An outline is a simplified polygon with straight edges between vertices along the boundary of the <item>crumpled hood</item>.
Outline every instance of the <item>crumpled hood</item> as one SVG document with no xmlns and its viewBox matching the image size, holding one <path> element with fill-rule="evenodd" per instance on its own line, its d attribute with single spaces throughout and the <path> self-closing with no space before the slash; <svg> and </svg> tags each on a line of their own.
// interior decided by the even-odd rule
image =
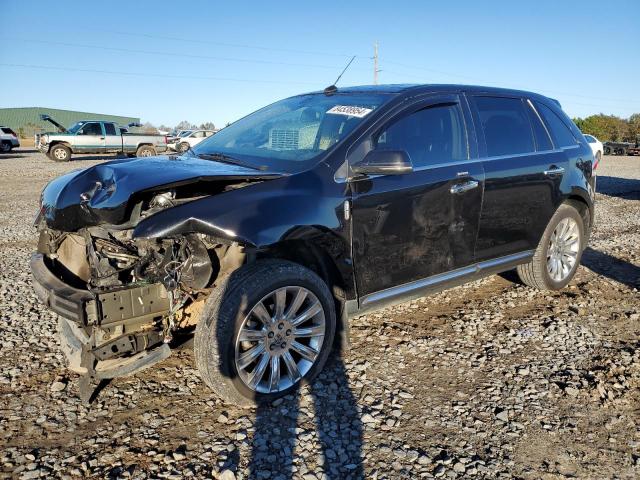
<svg viewBox="0 0 640 480">
<path fill-rule="evenodd" d="M 285 175 L 280 172 L 264 171 L 188 156 L 166 156 L 161 156 L 110 161 L 84 169 L 76 170 L 57 178 L 48 184 L 42 192 L 40 215 L 44 217 L 48 226 L 53 229 L 65 231 L 75 231 L 81 228 L 104 223 L 119 224 L 127 222 L 128 204 L 134 195 L 142 192 L 162 190 L 167 188 L 199 182 L 257 180 L 273 179 Z"/>
</svg>

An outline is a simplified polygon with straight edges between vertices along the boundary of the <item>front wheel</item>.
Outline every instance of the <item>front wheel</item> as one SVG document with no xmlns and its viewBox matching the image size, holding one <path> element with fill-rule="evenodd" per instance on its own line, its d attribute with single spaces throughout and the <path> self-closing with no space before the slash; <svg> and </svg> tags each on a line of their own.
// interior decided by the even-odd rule
<svg viewBox="0 0 640 480">
<path fill-rule="evenodd" d="M 214 291 L 209 299 L 196 328 L 194 350 L 198 370 L 206 384 L 228 403 L 245 407 L 271 401 L 297 389 L 302 382 L 309 382 L 321 371 L 331 350 L 336 324 L 334 301 L 327 285 L 313 272 L 300 265 L 285 261 L 269 260 L 242 267 L 225 279 Z"/>
<path fill-rule="evenodd" d="M 584 222 L 577 208 L 571 203 L 563 203 L 550 220 L 530 263 L 517 266 L 517 271 L 522 282 L 529 286 L 544 290 L 558 290 L 566 286 L 574 276 L 579 265 L 582 253 L 585 246 Z"/>
<path fill-rule="evenodd" d="M 57 162 L 63 162 L 70 161 L 71 157 L 71 150 L 64 145 L 54 145 L 51 149 L 49 153 L 50 158 Z"/>
</svg>

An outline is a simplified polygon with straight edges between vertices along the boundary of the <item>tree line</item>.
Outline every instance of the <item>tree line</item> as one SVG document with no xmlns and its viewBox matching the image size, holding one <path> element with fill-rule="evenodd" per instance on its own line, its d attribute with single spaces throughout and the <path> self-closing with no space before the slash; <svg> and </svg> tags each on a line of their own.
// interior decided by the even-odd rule
<svg viewBox="0 0 640 480">
<path fill-rule="evenodd" d="M 596 115 L 592 115 L 585 118 L 574 118 L 573 121 L 583 133 L 593 135 L 601 141 L 622 141 L 635 143 L 640 135 L 640 113 L 636 113 L 632 115 L 627 119 L 621 118 L 614 115 L 606 115 L 601 113 Z"/>
</svg>

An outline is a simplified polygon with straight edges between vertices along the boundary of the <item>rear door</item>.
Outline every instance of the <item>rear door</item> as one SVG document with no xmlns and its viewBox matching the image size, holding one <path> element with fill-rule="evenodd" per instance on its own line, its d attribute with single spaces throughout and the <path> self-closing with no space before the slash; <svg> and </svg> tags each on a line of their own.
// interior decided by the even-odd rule
<svg viewBox="0 0 640 480">
<path fill-rule="evenodd" d="M 108 153 L 116 153 L 122 151 L 122 137 L 120 133 L 119 129 L 114 123 L 106 122 L 104 123 L 105 135 L 105 151 Z"/>
<path fill-rule="evenodd" d="M 482 155 L 485 175 L 485 188 L 476 249 L 476 260 L 481 261 L 535 249 L 551 217 L 562 200 L 560 185 L 568 164 L 566 154 L 560 149 L 554 148 L 547 130 L 529 101 L 523 97 L 491 95 L 468 95 L 478 130 L 479 147 Z"/>
<path fill-rule="evenodd" d="M 74 143 L 74 152 L 81 153 L 103 153 L 105 150 L 105 136 L 101 122 L 86 122 L 77 133 Z"/>
<path fill-rule="evenodd" d="M 354 150 L 362 156 L 371 149 L 404 150 L 412 160 L 414 172 L 401 175 L 378 175 L 360 179 L 353 179 L 351 183 L 353 212 L 353 252 L 358 290 L 361 298 L 369 294 L 452 270 L 472 263 L 481 205 L 483 177 L 481 162 L 470 161 L 469 146 L 465 117 L 459 95 L 437 95 L 411 104 L 375 128 L 363 144 L 369 146 Z M 350 164 L 358 161 L 354 154 L 349 156 Z"/>
</svg>

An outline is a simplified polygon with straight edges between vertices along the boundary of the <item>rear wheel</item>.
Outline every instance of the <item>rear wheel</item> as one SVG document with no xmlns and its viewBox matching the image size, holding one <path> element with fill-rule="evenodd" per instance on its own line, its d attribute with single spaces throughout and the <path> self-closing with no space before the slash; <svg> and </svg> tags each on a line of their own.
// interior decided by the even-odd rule
<svg viewBox="0 0 640 480">
<path fill-rule="evenodd" d="M 240 406 L 251 406 L 276 399 L 297 389 L 302 382 L 309 382 L 323 367 L 330 353 L 335 330 L 335 311 L 333 298 L 326 284 L 313 272 L 295 263 L 271 260 L 263 261 L 240 268 L 219 285 L 209 299 L 196 328 L 194 347 L 197 367 L 204 382 L 226 402 Z"/>
<path fill-rule="evenodd" d="M 604 154 L 606 155 L 610 155 L 611 153 L 611 148 L 607 146 L 605 146 L 604 149 Z"/>
<path fill-rule="evenodd" d="M 531 262 L 517 267 L 518 275 L 524 284 L 543 290 L 557 290 L 566 286 L 574 276 L 579 264 L 585 244 L 585 229 L 583 220 L 576 206 L 572 203 L 565 203 L 560 206 L 549 223 L 536 250 Z"/>
<path fill-rule="evenodd" d="M 178 152 L 183 153 L 189 150 L 190 146 L 190 144 L 186 142 L 181 142 L 177 147 Z"/>
<path fill-rule="evenodd" d="M 152 146 L 144 145 L 138 148 L 136 152 L 136 156 L 139 157 L 150 157 L 156 155 L 156 150 Z"/>
<path fill-rule="evenodd" d="M 6 153 L 10 152 L 12 148 L 12 144 L 11 143 L 7 141 L 2 141 L 4 142 L 0 143 L 0 152 L 5 153 Z"/>
<path fill-rule="evenodd" d="M 71 150 L 64 145 L 54 145 L 49 152 L 49 156 L 53 161 L 61 162 L 70 161 L 71 157 Z"/>
</svg>

